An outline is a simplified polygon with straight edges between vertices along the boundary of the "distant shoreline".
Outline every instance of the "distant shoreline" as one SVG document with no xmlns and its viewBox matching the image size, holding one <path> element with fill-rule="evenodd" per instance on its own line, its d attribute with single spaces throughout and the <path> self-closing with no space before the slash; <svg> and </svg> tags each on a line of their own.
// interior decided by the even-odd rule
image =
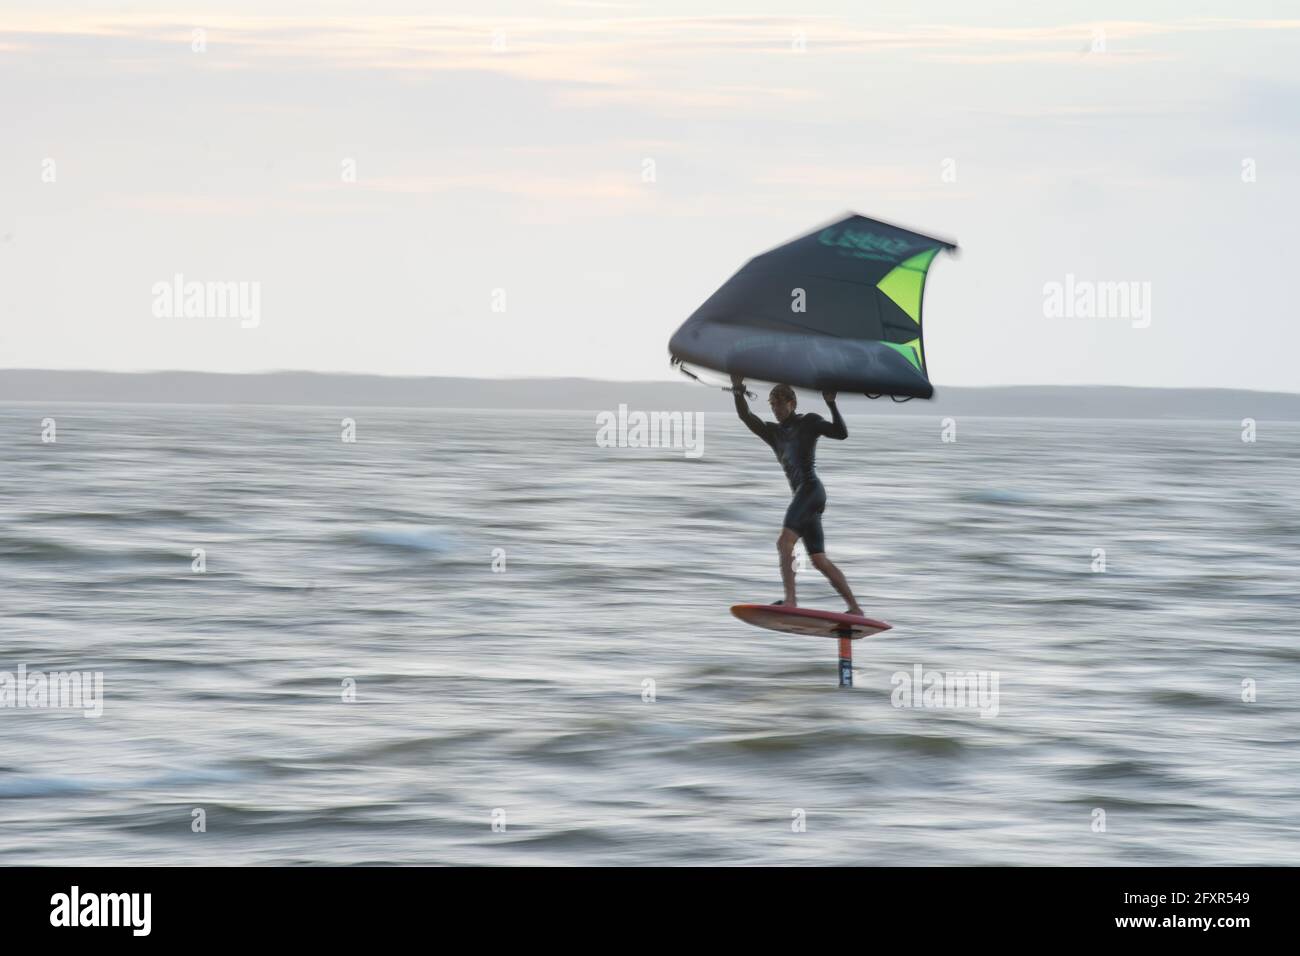
<svg viewBox="0 0 1300 956">
<path fill-rule="evenodd" d="M 66 370 L 0 369 L 0 402 L 396 407 L 464 409 L 613 410 L 621 403 L 638 410 L 730 411 L 729 398 L 720 390 L 691 382 L 613 381 L 578 378 L 489 379 L 444 377 L 398 377 L 307 372 L 248 373 L 158 372 L 131 373 Z M 1300 421 L 1300 394 L 1232 389 L 1145 388 L 1120 386 L 1024 386 L 938 387 L 935 400 L 899 403 L 843 394 L 840 401 L 848 413 L 951 415 L 1024 418 L 1091 418 L 1204 420 L 1243 419 Z M 821 396 L 811 396 L 817 406 Z"/>
</svg>

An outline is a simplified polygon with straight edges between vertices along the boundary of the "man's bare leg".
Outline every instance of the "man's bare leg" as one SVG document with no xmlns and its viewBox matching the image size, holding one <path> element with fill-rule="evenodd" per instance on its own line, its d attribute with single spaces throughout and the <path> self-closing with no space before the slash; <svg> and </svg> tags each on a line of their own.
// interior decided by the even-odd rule
<svg viewBox="0 0 1300 956">
<path fill-rule="evenodd" d="M 816 568 L 827 578 L 838 593 L 848 603 L 848 613 L 860 616 L 864 616 L 852 592 L 844 575 L 830 560 L 824 552 L 812 555 L 810 559 Z"/>
<path fill-rule="evenodd" d="M 784 591 L 784 604 L 793 607 L 797 606 L 795 583 L 795 576 L 793 564 L 794 558 L 794 546 L 799 536 L 789 528 L 783 528 L 777 542 L 781 574 Z"/>
</svg>

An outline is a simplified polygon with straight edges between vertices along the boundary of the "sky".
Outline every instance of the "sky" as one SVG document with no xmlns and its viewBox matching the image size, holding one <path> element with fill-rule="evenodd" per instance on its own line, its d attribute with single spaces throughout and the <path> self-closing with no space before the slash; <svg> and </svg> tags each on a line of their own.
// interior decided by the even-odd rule
<svg viewBox="0 0 1300 956">
<path fill-rule="evenodd" d="M 665 345 L 673 330 L 748 258 L 850 210 L 959 242 L 959 252 L 934 263 L 926 295 L 926 355 L 936 385 L 1107 384 L 1299 390 L 1300 321 L 1289 237 L 1300 194 L 1300 4 L 1254 2 L 822 2 L 368 2 L 76 3 L 5 0 L 0 30 L 0 368 L 239 371 L 290 369 L 391 374 L 673 379 Z M 1130 282 L 1139 307 L 1114 316 L 1053 314 L 1050 290 Z M 179 274 L 184 282 L 239 283 L 251 311 L 187 316 L 163 298 Z"/>
</svg>

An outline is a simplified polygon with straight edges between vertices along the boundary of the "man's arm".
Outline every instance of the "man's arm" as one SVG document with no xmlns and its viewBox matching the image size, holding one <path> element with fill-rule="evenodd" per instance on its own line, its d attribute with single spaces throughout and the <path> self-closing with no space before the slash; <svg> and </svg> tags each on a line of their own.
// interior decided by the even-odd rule
<svg viewBox="0 0 1300 956">
<path fill-rule="evenodd" d="M 735 405 L 738 416 L 753 433 L 770 445 L 772 444 L 767 425 L 756 415 L 750 411 L 745 395 L 743 383 L 737 382 L 733 379 L 733 394 L 735 401 Z"/>
<path fill-rule="evenodd" d="M 836 404 L 836 392 L 824 392 L 823 396 L 832 414 L 832 421 L 827 423 L 824 419 L 817 422 L 817 431 L 819 435 L 835 439 L 845 439 L 848 435 L 846 424 Z"/>
</svg>

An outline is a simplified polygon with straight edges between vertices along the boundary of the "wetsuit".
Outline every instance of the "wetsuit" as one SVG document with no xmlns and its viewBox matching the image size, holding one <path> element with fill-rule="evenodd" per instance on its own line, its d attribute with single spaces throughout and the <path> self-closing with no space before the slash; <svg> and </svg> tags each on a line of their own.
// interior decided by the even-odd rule
<svg viewBox="0 0 1300 956">
<path fill-rule="evenodd" d="M 825 552 L 821 516 L 826 503 L 826 492 L 815 471 L 815 448 L 818 437 L 823 436 L 838 439 L 846 439 L 848 432 L 844 421 L 835 403 L 829 403 L 833 421 L 828 422 L 818 414 L 792 414 L 782 423 L 764 422 L 751 412 L 742 392 L 735 392 L 736 412 L 749 429 L 765 441 L 774 451 L 783 468 L 793 493 L 793 498 L 786 512 L 783 524 L 802 538 L 809 556 Z"/>
</svg>

